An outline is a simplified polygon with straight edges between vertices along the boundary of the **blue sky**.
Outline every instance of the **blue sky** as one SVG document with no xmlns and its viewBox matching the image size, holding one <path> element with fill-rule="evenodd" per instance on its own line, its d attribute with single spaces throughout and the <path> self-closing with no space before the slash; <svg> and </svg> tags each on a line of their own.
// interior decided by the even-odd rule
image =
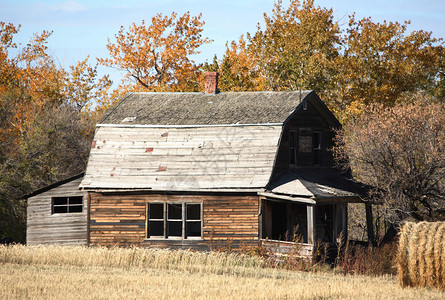
<svg viewBox="0 0 445 300">
<path fill-rule="evenodd" d="M 22 25 L 20 33 L 15 42 L 26 43 L 33 33 L 49 30 L 53 31 L 48 44 L 51 52 L 64 67 L 73 64 L 89 55 L 92 62 L 98 57 L 108 57 L 106 46 L 108 37 L 112 40 L 121 26 L 127 27 L 133 22 L 138 24 L 143 20 L 149 21 L 156 13 L 169 14 L 173 11 L 182 14 L 188 11 L 194 16 L 202 12 L 205 23 L 204 35 L 214 40 L 214 42 L 201 48 L 202 53 L 196 57 L 196 61 L 212 60 L 214 54 L 222 57 L 227 41 L 236 40 L 242 34 L 255 32 L 257 23 L 262 21 L 264 12 L 270 15 L 275 0 L 234 0 L 216 1 L 194 0 L 148 0 L 144 1 L 128 0 L 121 1 L 113 0 L 70 0 L 66 1 L 46 0 L 0 0 L 0 21 Z M 335 17 L 341 23 L 347 23 L 348 15 L 356 12 L 358 18 L 371 16 L 374 21 L 396 21 L 411 20 L 410 30 L 423 30 L 432 31 L 434 37 L 445 38 L 445 1 L 441 0 L 420 1 L 416 0 L 343 0 L 315 0 L 315 4 L 324 7 L 333 8 Z M 99 72 L 112 74 L 112 78 L 117 81 L 121 75 L 108 68 L 102 67 Z M 290 1 L 284 0 L 285 6 Z"/>
</svg>

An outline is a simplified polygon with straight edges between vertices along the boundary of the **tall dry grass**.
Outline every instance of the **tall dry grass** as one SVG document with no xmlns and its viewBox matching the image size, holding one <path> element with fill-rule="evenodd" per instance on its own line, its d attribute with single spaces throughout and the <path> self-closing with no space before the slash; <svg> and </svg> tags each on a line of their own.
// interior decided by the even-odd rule
<svg viewBox="0 0 445 300">
<path fill-rule="evenodd" d="M 298 272 L 264 267 L 264 259 L 244 255 L 221 253 L 209 253 L 131 248 L 95 248 L 64 246 L 36 246 L 30 247 L 16 245 L 0 247 L 0 299 L 195 299 L 388 299 L 443 299 L 443 294 L 438 291 L 419 288 L 401 289 L 392 276 L 376 277 L 340 275 L 331 272 Z"/>
<path fill-rule="evenodd" d="M 237 253 L 209 252 L 196 252 L 185 250 L 174 250 L 132 247 L 128 248 L 112 247 L 114 248 L 96 247 L 46 245 L 34 246 L 15 245 L 11 246 L 0 246 L 0 262 L 7 263 L 34 265 L 34 264 L 59 266 L 66 265 L 82 267 L 89 266 L 128 268 L 140 267 L 167 270 L 176 270 L 187 271 L 197 273 L 208 273 L 247 276 L 259 276 L 258 271 L 266 266 L 266 261 L 260 257 L 256 256 L 249 256 Z M 270 269 L 264 276 L 270 277 L 277 276 L 281 271 L 276 269 Z"/>
<path fill-rule="evenodd" d="M 433 287 L 445 290 L 445 222 L 422 222 L 418 223 L 406 223 L 402 228 L 400 233 L 399 246 L 397 257 L 398 281 L 401 286 L 412 286 Z"/>
</svg>

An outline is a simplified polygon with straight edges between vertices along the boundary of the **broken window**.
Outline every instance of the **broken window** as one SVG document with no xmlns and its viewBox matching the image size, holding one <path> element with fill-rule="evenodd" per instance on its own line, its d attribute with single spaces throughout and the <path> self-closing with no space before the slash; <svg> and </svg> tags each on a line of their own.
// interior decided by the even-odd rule
<svg viewBox="0 0 445 300">
<path fill-rule="evenodd" d="M 83 197 L 81 196 L 72 196 L 70 197 L 53 197 L 52 200 L 52 214 L 65 213 L 81 213 L 83 210 Z"/>
<path fill-rule="evenodd" d="M 201 204 L 191 203 L 148 203 L 147 238 L 186 238 L 201 238 L 202 227 Z"/>
<path fill-rule="evenodd" d="M 291 130 L 289 133 L 289 165 L 292 167 L 299 166 L 322 165 L 322 135 L 321 131 L 314 131 L 309 128 L 300 128 L 297 130 Z"/>
</svg>

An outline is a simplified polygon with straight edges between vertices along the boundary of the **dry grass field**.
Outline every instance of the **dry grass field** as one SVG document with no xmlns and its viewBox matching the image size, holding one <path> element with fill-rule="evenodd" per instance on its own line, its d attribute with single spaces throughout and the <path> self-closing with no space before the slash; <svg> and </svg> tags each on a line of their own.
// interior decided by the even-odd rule
<svg viewBox="0 0 445 300">
<path fill-rule="evenodd" d="M 276 268 L 267 268 L 261 258 L 232 254 L 128 248 L 96 248 L 49 246 L 29 247 L 17 245 L 13 246 L 0 246 L 0 299 L 445 299 L 445 294 L 435 289 L 415 288 L 400 288 L 395 277 L 390 276 L 378 277 L 343 275 L 330 271 L 326 272 L 304 272 L 288 271 Z"/>
</svg>

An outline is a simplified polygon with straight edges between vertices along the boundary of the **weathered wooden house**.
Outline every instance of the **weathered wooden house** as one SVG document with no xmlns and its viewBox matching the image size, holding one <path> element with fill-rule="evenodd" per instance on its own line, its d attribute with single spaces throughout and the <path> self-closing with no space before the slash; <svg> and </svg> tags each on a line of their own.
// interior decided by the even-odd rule
<svg viewBox="0 0 445 300">
<path fill-rule="evenodd" d="M 83 191 L 79 190 L 79 186 L 84 174 L 82 173 L 66 180 L 61 181 L 38 190 L 23 197 L 27 198 L 27 244 L 33 245 L 36 244 L 76 244 L 87 245 L 87 205 L 86 196 Z"/>
<path fill-rule="evenodd" d="M 333 168 L 333 158 L 329 150 L 333 145 L 333 129 L 341 127 L 339 122 L 313 91 L 218 93 L 216 75 L 206 78 L 206 93 L 132 93 L 125 96 L 105 115 L 97 127 L 86 172 L 80 187 L 88 193 L 89 222 L 88 240 L 93 245 L 134 244 L 142 246 L 206 249 L 229 242 L 235 248 L 244 245 L 257 245 L 260 240 L 292 240 L 294 233 L 299 233 L 306 244 L 312 245 L 316 239 L 334 243 L 341 232 L 346 234 L 347 222 L 347 203 L 359 201 L 363 189 Z"/>
<path fill-rule="evenodd" d="M 329 150 L 333 145 L 333 130 L 341 125 L 314 91 L 217 93 L 217 74 L 212 73 L 206 79 L 206 93 L 129 93 L 108 111 L 97 126 L 86 171 L 79 188 L 87 195 L 87 243 L 91 245 L 132 245 L 156 247 L 207 249 L 222 246 L 238 247 L 257 245 L 262 241 L 291 241 L 296 233 L 301 237 L 309 254 L 315 239 L 334 243 L 342 231 L 344 237 L 347 231 L 347 203 L 359 201 L 364 191 L 361 185 L 349 180 L 333 168 L 333 157 Z"/>
</svg>

